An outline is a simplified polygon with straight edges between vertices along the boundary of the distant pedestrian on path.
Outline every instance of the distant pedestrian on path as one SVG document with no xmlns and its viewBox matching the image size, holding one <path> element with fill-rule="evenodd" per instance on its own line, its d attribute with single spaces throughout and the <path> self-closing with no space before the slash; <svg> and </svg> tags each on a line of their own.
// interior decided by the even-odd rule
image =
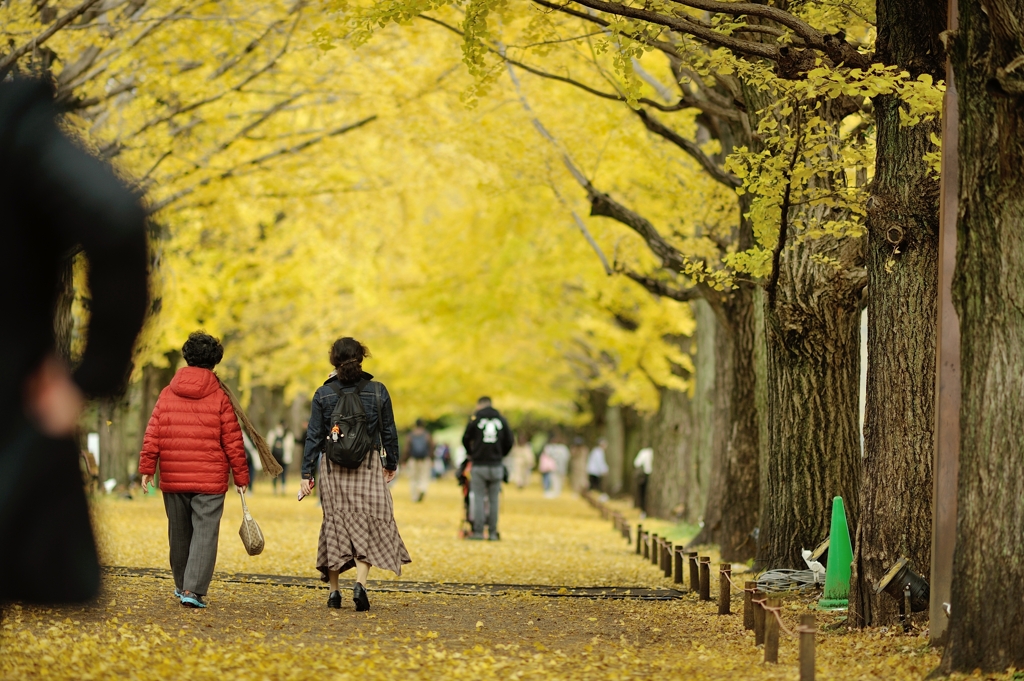
<svg viewBox="0 0 1024 681">
<path fill-rule="evenodd" d="M 529 441 L 521 435 L 517 435 L 516 439 L 517 443 L 512 449 L 510 453 L 510 457 L 512 462 L 512 470 L 511 475 L 512 481 L 520 490 L 529 484 L 531 474 L 536 462 L 536 458 L 532 447 Z"/>
<path fill-rule="evenodd" d="M 417 503 L 422 501 L 428 488 L 432 470 L 433 439 L 430 433 L 426 428 L 422 419 L 417 419 L 415 426 L 408 436 L 406 452 L 408 457 L 406 462 L 410 480 L 410 491 L 412 500 Z"/>
<path fill-rule="evenodd" d="M 605 449 L 607 442 L 604 438 L 600 438 L 597 446 L 592 449 L 588 457 L 586 471 L 588 475 L 590 491 L 601 492 L 603 478 L 608 474 L 609 470 L 605 455 Z"/>
<path fill-rule="evenodd" d="M 492 405 L 491 399 L 485 396 L 478 399 L 475 412 L 470 419 L 463 436 L 462 441 L 472 465 L 470 487 L 473 498 L 473 510 L 472 514 L 473 532 L 468 538 L 477 540 L 484 539 L 483 530 L 485 515 L 485 498 L 487 503 L 486 519 L 488 530 L 487 539 L 494 541 L 500 538 L 498 531 L 498 508 L 501 485 L 506 473 L 502 461 L 511 449 L 514 440 L 508 422 Z"/>
<path fill-rule="evenodd" d="M 188 366 L 178 370 L 171 382 L 160 394 L 145 432 L 138 471 L 142 476 L 143 491 L 147 492 L 159 464 L 161 489 L 167 518 L 171 568 L 175 584 L 175 594 L 185 607 L 204 608 L 216 561 L 220 524 L 230 469 L 237 493 L 243 494 L 250 481 L 239 423 L 231 400 L 213 370 L 223 357 L 223 347 L 215 337 L 200 331 L 191 334 L 181 350 Z"/>
<path fill-rule="evenodd" d="M 569 449 L 564 443 L 560 442 L 560 438 L 554 437 L 552 441 L 545 445 L 543 452 L 554 462 L 554 467 L 551 471 L 549 488 L 545 490 L 545 497 L 552 498 L 557 498 L 561 493 L 564 479 L 567 475 L 571 456 Z"/>
<path fill-rule="evenodd" d="M 412 561 L 394 520 L 392 496 L 387 485 L 396 475 L 400 452 L 391 399 L 386 387 L 362 370 L 363 359 L 370 356 L 368 349 L 357 340 L 347 337 L 336 340 L 328 355 L 335 369 L 313 396 L 302 466 L 302 493 L 307 496 L 318 479 L 323 512 L 316 563 L 322 579 L 330 584 L 327 608 L 340 609 L 342 601 L 338 583 L 338 574 L 356 567 L 356 578 L 353 597 L 357 612 L 370 609 L 366 586 L 369 570 L 374 566 L 401 574 L 402 565 Z M 358 452 L 341 447 L 346 441 L 338 435 L 350 435 L 355 442 L 366 440 L 366 450 Z"/>
<path fill-rule="evenodd" d="M 268 442 L 273 456 L 282 469 L 281 475 L 273 479 L 273 494 L 277 494 L 279 480 L 282 494 L 286 493 L 286 480 L 287 470 L 292 462 L 294 443 L 294 436 L 287 428 L 285 423 L 282 419 L 268 435 Z"/>
<path fill-rule="evenodd" d="M 648 482 L 653 470 L 653 449 L 649 447 L 645 447 L 640 450 L 633 461 L 636 490 L 635 507 L 639 509 L 641 520 L 647 517 L 647 496 Z"/>
</svg>

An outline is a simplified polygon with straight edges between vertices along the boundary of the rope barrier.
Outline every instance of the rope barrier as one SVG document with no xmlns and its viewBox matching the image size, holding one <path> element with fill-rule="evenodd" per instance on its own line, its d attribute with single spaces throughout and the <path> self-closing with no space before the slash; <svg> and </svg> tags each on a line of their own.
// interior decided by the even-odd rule
<svg viewBox="0 0 1024 681">
<path fill-rule="evenodd" d="M 729 572 L 721 573 L 721 574 L 725 574 L 726 578 L 729 582 L 731 586 L 742 592 L 746 592 L 753 593 L 758 590 L 755 588 L 748 588 L 737 586 L 736 582 L 732 580 Z"/>
<path fill-rule="evenodd" d="M 778 607 L 772 607 L 768 605 L 762 605 L 766 612 L 770 612 L 775 615 L 775 620 L 778 621 L 778 628 L 780 629 L 790 636 L 796 637 L 798 635 L 787 627 L 786 627 L 778 613 L 782 611 L 782 608 Z"/>
</svg>

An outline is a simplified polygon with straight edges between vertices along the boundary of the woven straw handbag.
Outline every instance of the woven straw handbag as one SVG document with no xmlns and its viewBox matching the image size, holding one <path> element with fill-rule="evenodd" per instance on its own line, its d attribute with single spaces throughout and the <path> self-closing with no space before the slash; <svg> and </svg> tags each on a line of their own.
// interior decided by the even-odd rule
<svg viewBox="0 0 1024 681">
<path fill-rule="evenodd" d="M 250 513 L 246 503 L 244 493 L 240 493 L 243 513 L 243 520 L 238 533 L 247 552 L 251 557 L 259 554 L 263 551 L 265 544 L 264 536 L 259 526 Z"/>
</svg>

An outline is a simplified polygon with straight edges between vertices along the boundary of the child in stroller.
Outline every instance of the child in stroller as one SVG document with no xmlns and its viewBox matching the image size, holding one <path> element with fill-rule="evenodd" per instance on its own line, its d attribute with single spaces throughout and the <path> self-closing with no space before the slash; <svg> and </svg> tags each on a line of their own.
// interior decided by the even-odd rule
<svg viewBox="0 0 1024 681">
<path fill-rule="evenodd" d="M 456 480 L 462 489 L 464 510 L 458 533 L 459 539 L 464 539 L 472 533 L 472 509 L 470 485 L 470 480 L 472 464 L 467 457 L 458 467 L 456 473 Z"/>
<path fill-rule="evenodd" d="M 456 480 L 462 490 L 464 511 L 458 534 L 459 538 L 466 539 L 472 532 L 473 510 L 473 494 L 470 489 L 472 462 L 467 458 L 456 468 Z M 486 519 L 489 510 L 488 505 L 489 501 L 485 495 L 484 500 L 484 518 Z M 509 475 L 507 467 L 503 467 L 503 482 L 508 483 Z"/>
</svg>

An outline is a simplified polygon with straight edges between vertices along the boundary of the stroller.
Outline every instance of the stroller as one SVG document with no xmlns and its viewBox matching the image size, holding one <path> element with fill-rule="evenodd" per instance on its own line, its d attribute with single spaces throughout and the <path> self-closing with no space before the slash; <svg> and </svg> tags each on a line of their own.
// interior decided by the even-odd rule
<svg viewBox="0 0 1024 681">
<path fill-rule="evenodd" d="M 470 488 L 472 464 L 467 457 L 459 466 L 456 471 L 456 481 L 462 487 L 464 511 L 458 534 L 459 538 L 465 539 L 472 534 L 473 516 L 473 493 Z M 485 494 L 483 514 L 485 520 L 489 513 L 489 500 Z M 504 468 L 503 482 L 508 483 L 508 469 Z"/>
<path fill-rule="evenodd" d="M 472 493 L 470 490 L 470 483 L 472 464 L 468 457 L 459 466 L 456 472 L 456 480 L 462 489 L 464 510 L 460 524 L 458 533 L 459 539 L 466 539 L 472 532 Z"/>
</svg>

